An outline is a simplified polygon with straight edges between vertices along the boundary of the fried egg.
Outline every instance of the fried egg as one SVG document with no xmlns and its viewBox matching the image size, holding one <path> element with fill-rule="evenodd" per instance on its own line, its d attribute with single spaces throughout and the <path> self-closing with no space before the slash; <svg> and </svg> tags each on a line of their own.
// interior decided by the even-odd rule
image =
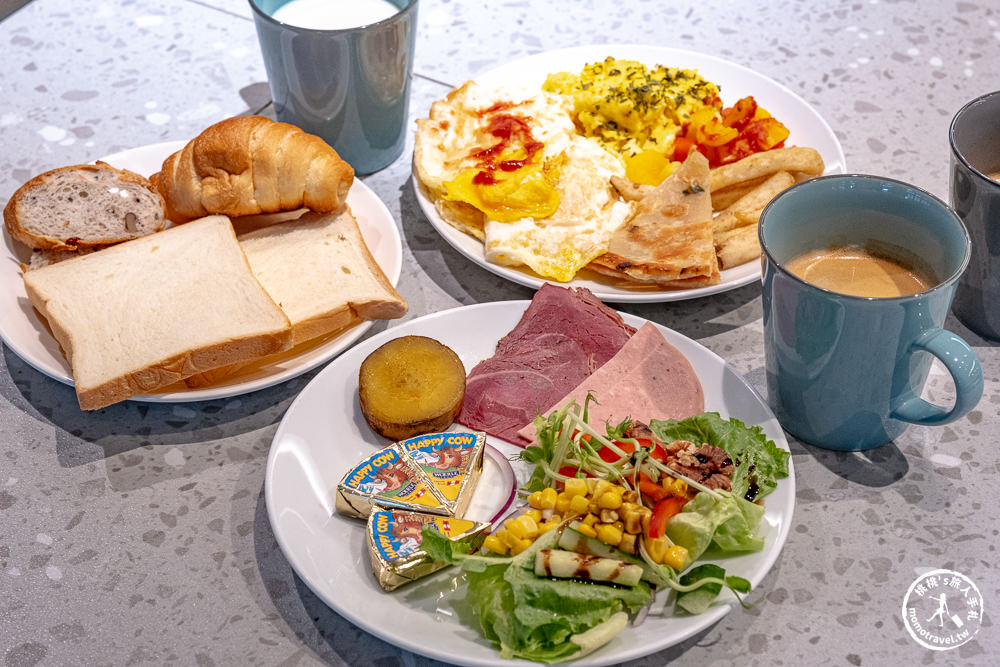
<svg viewBox="0 0 1000 667">
<path fill-rule="evenodd" d="M 579 136 L 571 116 L 572 102 L 564 95 L 507 88 L 485 88 L 469 81 L 432 105 L 429 119 L 419 119 L 414 158 L 415 173 L 445 221 L 483 241 L 487 262 L 528 267 L 541 276 L 567 282 L 593 258 L 605 252 L 612 233 L 624 224 L 632 206 L 619 201 L 610 183 L 610 176 L 625 174 L 622 162 L 592 140 Z"/>
<path fill-rule="evenodd" d="M 621 175 L 625 172 L 619 161 L 591 140 L 576 135 L 564 151 L 565 161 L 557 187 L 560 199 L 559 207 L 551 216 L 543 219 L 525 218 L 508 224 L 488 219 L 485 226 L 485 254 L 488 261 L 505 265 L 526 265 L 540 275 L 564 282 L 571 280 L 580 269 L 607 251 L 612 234 L 622 226 L 631 213 L 631 205 L 619 200 L 609 184 L 611 175 Z"/>
</svg>

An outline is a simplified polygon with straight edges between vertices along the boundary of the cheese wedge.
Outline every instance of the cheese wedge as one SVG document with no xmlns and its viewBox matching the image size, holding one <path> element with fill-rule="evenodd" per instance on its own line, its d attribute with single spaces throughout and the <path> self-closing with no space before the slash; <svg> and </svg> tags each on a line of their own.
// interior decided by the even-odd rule
<svg viewBox="0 0 1000 667">
<path fill-rule="evenodd" d="M 448 566 L 429 560 L 422 548 L 422 530 L 428 526 L 450 540 L 466 542 L 474 549 L 479 548 L 490 530 L 490 524 L 461 519 L 440 517 L 418 512 L 376 509 L 369 517 L 367 539 L 373 574 L 381 587 L 387 592 Z"/>
<path fill-rule="evenodd" d="M 424 475 L 429 483 L 433 485 L 444 499 L 451 515 L 462 516 L 469 505 L 482 468 L 485 443 L 485 432 L 447 432 L 421 435 L 399 442 L 400 448 Z"/>
<path fill-rule="evenodd" d="M 338 512 L 347 516 L 366 518 L 370 515 L 376 505 L 389 508 L 426 512 L 447 516 L 451 514 L 451 503 L 446 502 L 434 485 L 430 483 L 419 468 L 404 455 L 398 444 L 394 444 L 374 453 L 346 473 L 338 485 L 335 504 Z"/>
</svg>

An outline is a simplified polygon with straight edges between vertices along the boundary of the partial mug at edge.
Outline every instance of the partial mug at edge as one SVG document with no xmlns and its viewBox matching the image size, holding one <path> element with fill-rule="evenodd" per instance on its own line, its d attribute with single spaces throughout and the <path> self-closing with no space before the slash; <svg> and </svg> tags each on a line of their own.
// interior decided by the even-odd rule
<svg viewBox="0 0 1000 667">
<path fill-rule="evenodd" d="M 1000 91 L 987 94 L 969 102 L 957 112 L 950 126 L 950 202 L 968 229 L 972 242 L 970 266 L 959 282 L 952 310 L 960 321 L 980 336 L 1000 341 L 1000 181 Z"/>
</svg>

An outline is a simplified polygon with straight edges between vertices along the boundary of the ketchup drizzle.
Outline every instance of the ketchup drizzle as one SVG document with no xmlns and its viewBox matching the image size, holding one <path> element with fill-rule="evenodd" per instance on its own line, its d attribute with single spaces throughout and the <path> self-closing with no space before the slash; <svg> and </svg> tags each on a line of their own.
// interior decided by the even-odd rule
<svg viewBox="0 0 1000 667">
<path fill-rule="evenodd" d="M 480 170 L 473 176 L 472 183 L 478 185 L 492 185 L 497 182 L 495 171 L 513 172 L 524 167 L 531 159 L 534 154 L 544 148 L 544 144 L 533 137 L 530 125 L 530 117 L 517 116 L 509 113 L 501 113 L 516 105 L 511 102 L 499 102 L 480 112 L 480 115 L 495 114 L 490 117 L 486 132 L 500 140 L 491 146 L 472 152 L 470 156 L 477 159 Z M 527 154 L 525 158 L 513 160 L 499 160 L 497 159 L 511 144 L 521 144 Z"/>
</svg>

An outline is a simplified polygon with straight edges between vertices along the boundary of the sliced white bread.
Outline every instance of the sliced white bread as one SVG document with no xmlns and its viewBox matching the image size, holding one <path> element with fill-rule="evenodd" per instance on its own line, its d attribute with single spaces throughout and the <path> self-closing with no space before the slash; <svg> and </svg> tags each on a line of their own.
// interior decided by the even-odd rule
<svg viewBox="0 0 1000 667">
<path fill-rule="evenodd" d="M 197 373 L 281 351 L 292 346 L 290 321 L 254 277 L 227 217 L 212 216 L 102 250 L 23 273 L 25 287 L 32 304 L 47 321 L 72 368 L 79 403 L 82 409 L 97 409 L 135 395 L 149 393 Z"/>
<path fill-rule="evenodd" d="M 15 192 L 4 209 L 4 220 L 10 235 L 34 249 L 71 250 L 107 246 L 160 231 L 166 223 L 164 199 L 146 178 L 130 171 L 117 169 L 103 162 L 92 165 L 76 165 L 48 171 L 31 179 Z"/>
<path fill-rule="evenodd" d="M 252 269 L 261 284 L 287 315 L 292 324 L 294 345 L 339 329 L 358 321 L 399 318 L 407 312 L 407 304 L 394 288 L 372 256 L 348 207 L 335 214 L 306 213 L 298 219 L 265 227 L 238 237 Z"/>
<path fill-rule="evenodd" d="M 258 280 L 291 321 L 295 346 L 325 335 L 333 333 L 364 320 L 393 319 L 405 315 L 408 307 L 374 259 L 349 208 L 345 207 L 335 214 L 306 213 L 297 219 L 268 226 L 239 236 L 239 241 Z M 188 386 L 202 386 L 213 383 L 239 369 L 232 367 L 190 377 L 187 381 Z"/>
</svg>

